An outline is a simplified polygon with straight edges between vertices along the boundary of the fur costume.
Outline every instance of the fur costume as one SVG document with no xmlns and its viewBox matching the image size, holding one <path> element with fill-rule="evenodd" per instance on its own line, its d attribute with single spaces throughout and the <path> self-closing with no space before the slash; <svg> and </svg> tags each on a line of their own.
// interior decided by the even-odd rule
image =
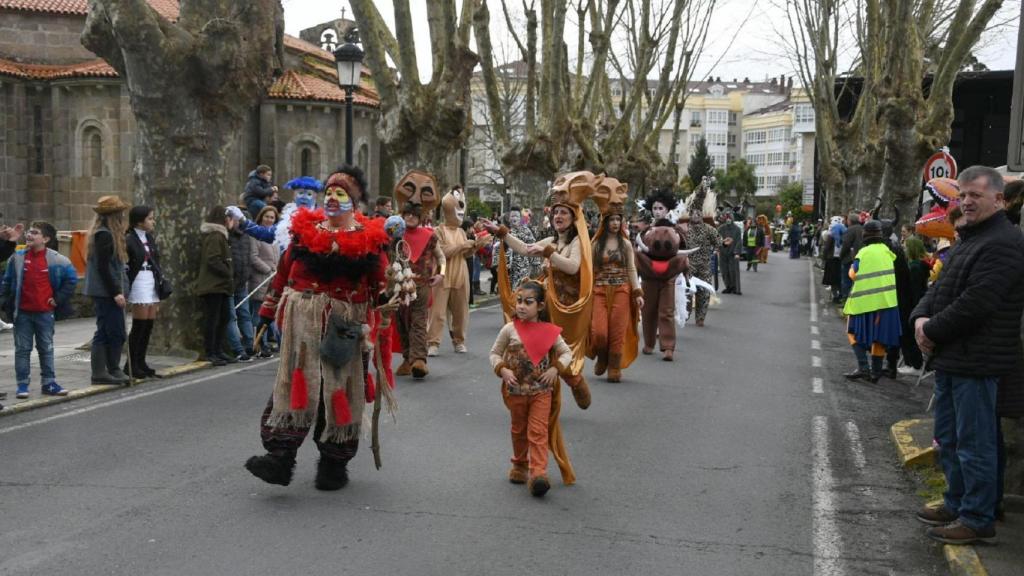
<svg viewBox="0 0 1024 576">
<path fill-rule="evenodd" d="M 677 277 L 688 269 L 687 251 L 683 249 L 685 242 L 677 227 L 666 220 L 658 222 L 638 238 L 637 263 L 637 270 L 642 282 L 644 297 L 644 305 L 641 312 L 644 341 L 644 352 L 650 354 L 653 350 L 656 336 L 661 351 L 666 353 L 666 359 L 672 359 L 676 341 L 676 332 L 674 320 L 676 304 L 675 297 L 675 283 Z"/>
<path fill-rule="evenodd" d="M 453 345 L 458 349 L 464 342 L 469 316 L 469 296 L 470 284 L 466 257 L 479 247 L 490 243 L 490 236 L 475 241 L 468 239 L 461 227 L 464 218 L 466 205 L 462 190 L 454 189 L 442 198 L 442 224 L 433 231 L 440 248 L 444 255 L 447 265 L 444 281 L 433 288 L 427 339 L 427 346 L 439 346 L 446 319 L 450 322 L 450 332 Z"/>
<path fill-rule="evenodd" d="M 429 373 L 427 366 L 427 329 L 429 317 L 430 281 L 437 274 L 444 276 L 446 272 L 446 258 L 438 243 L 438 238 L 428 224 L 432 213 L 438 204 L 436 180 L 432 174 L 419 170 L 410 170 L 399 181 L 394 190 L 394 201 L 401 209 L 403 217 L 407 215 L 416 215 L 420 222 L 418 226 L 406 226 L 403 246 L 408 247 L 408 254 L 402 256 L 408 259 L 413 270 L 416 289 L 416 298 L 400 308 L 397 314 L 399 333 L 404 363 L 396 370 L 397 375 L 411 375 L 419 380 Z"/>
<path fill-rule="evenodd" d="M 715 205 L 715 194 L 711 188 L 714 179 L 706 178 L 686 202 L 689 209 L 690 221 L 685 241 L 688 248 L 695 250 L 689 259 L 690 275 L 705 281 L 709 286 L 712 281 L 711 266 L 711 258 L 722 242 L 716 228 L 712 227 Z M 698 326 L 702 326 L 710 304 L 711 293 L 706 290 L 699 290 L 694 299 L 694 315 Z M 710 208 L 711 212 L 706 211 Z"/>
<path fill-rule="evenodd" d="M 628 196 L 628 185 L 606 176 L 596 188 L 593 198 L 603 216 L 593 243 L 595 270 L 594 305 L 592 311 L 588 357 L 597 359 L 594 375 L 602 375 L 607 368 L 609 381 L 618 382 L 621 378 L 621 370 L 627 368 L 637 356 L 639 312 L 638 301 L 643 296 L 636 270 L 636 258 L 623 221 L 625 203 Z M 613 250 L 608 250 L 606 240 L 608 221 L 612 216 L 620 219 L 620 227 L 616 237 L 619 246 Z"/>
<path fill-rule="evenodd" d="M 300 208 L 292 215 L 289 247 L 282 256 L 260 311 L 261 319 L 275 319 L 281 330 L 281 357 L 273 393 L 261 421 L 261 437 L 268 454 L 251 458 L 245 465 L 255 475 L 270 483 L 288 484 L 298 448 L 312 427 L 317 426 L 314 440 L 321 454 L 316 486 L 321 489 L 338 489 L 347 481 L 346 464 L 357 452 L 364 407 L 373 394 L 368 394 L 363 351 L 373 344 L 366 341 L 372 309 L 385 286 L 387 236 L 381 219 L 369 219 L 353 211 L 351 229 L 332 229 L 325 211 Z M 323 342 L 336 342 L 332 335 L 336 325 L 352 326 L 348 333 L 350 355 L 337 366 L 320 353 Z M 339 196 L 357 202 L 362 192 L 346 182 L 340 182 L 335 172 L 331 186 L 351 186 L 342 192 L 330 192 L 324 205 L 337 207 Z"/>
</svg>

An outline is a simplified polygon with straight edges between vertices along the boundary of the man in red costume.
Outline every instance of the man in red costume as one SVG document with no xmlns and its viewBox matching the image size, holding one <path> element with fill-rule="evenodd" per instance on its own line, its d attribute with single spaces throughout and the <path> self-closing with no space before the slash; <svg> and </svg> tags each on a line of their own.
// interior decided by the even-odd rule
<svg viewBox="0 0 1024 576">
<path fill-rule="evenodd" d="M 366 188 L 361 169 L 346 166 L 333 173 L 326 182 L 323 210 L 298 209 L 291 220 L 292 241 L 282 257 L 260 312 L 261 324 L 276 319 L 281 331 L 280 363 L 273 393 L 261 419 L 261 437 L 266 454 L 249 458 L 245 467 L 257 477 L 271 484 L 289 485 L 293 473 L 297 451 L 310 429 L 315 427 L 314 440 L 320 453 L 315 485 L 320 490 L 338 490 L 348 482 L 347 464 L 357 451 L 363 412 L 368 399 L 365 387 L 363 352 L 369 344 L 364 342 L 373 307 L 385 288 L 388 237 L 382 219 L 367 219 L 355 209 Z"/>
</svg>

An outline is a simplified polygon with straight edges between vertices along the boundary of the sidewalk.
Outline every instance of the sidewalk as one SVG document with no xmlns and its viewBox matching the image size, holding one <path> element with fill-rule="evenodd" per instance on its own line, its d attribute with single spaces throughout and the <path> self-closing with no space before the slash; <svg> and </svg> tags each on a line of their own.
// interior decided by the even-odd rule
<svg viewBox="0 0 1024 576">
<path fill-rule="evenodd" d="M 6 376 L 0 380 L 0 393 L 6 393 L 6 398 L 0 401 L 6 408 L 1 414 L 5 415 L 121 388 L 117 386 L 93 386 L 90 382 L 91 371 L 89 350 L 77 349 L 91 340 L 95 329 L 95 318 L 82 318 L 57 322 L 54 339 L 54 359 L 57 382 L 70 393 L 63 397 L 43 396 L 40 392 L 40 378 L 38 357 L 36 351 L 32 351 L 31 366 L 30 398 L 21 400 L 15 398 L 16 386 L 14 367 L 13 329 L 0 333 L 0 369 Z M 210 363 L 196 361 L 192 358 L 151 355 L 146 360 L 161 377 L 171 377 L 207 367 Z"/>
</svg>

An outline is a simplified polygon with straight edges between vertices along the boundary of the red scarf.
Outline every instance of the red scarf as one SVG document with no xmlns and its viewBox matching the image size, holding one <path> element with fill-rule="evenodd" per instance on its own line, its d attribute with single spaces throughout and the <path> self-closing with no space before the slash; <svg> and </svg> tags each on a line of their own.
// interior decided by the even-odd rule
<svg viewBox="0 0 1024 576">
<path fill-rule="evenodd" d="M 537 365 L 549 352 L 563 330 L 558 326 L 547 322 L 526 322 L 515 318 L 513 322 L 519 338 L 523 343 L 525 349 L 533 364 Z"/>
<path fill-rule="evenodd" d="M 433 228 L 422 226 L 418 226 L 415 228 L 410 228 L 406 230 L 404 237 L 410 248 L 410 255 L 412 262 L 417 263 L 434 233 Z"/>
</svg>

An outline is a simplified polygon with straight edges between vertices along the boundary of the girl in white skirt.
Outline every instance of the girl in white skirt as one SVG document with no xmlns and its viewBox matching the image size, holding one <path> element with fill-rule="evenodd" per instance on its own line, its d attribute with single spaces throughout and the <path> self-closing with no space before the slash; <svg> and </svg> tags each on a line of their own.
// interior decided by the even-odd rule
<svg viewBox="0 0 1024 576">
<path fill-rule="evenodd" d="M 160 303 L 158 288 L 160 281 L 159 255 L 153 234 L 155 220 L 153 208 L 148 206 L 134 206 L 129 213 L 129 229 L 126 235 L 126 245 L 128 256 L 128 276 L 130 285 L 128 301 L 131 306 L 132 325 L 128 340 L 130 356 L 124 370 L 134 378 L 143 378 L 155 376 L 156 372 L 146 363 L 146 356 L 155 319 Z"/>
</svg>

